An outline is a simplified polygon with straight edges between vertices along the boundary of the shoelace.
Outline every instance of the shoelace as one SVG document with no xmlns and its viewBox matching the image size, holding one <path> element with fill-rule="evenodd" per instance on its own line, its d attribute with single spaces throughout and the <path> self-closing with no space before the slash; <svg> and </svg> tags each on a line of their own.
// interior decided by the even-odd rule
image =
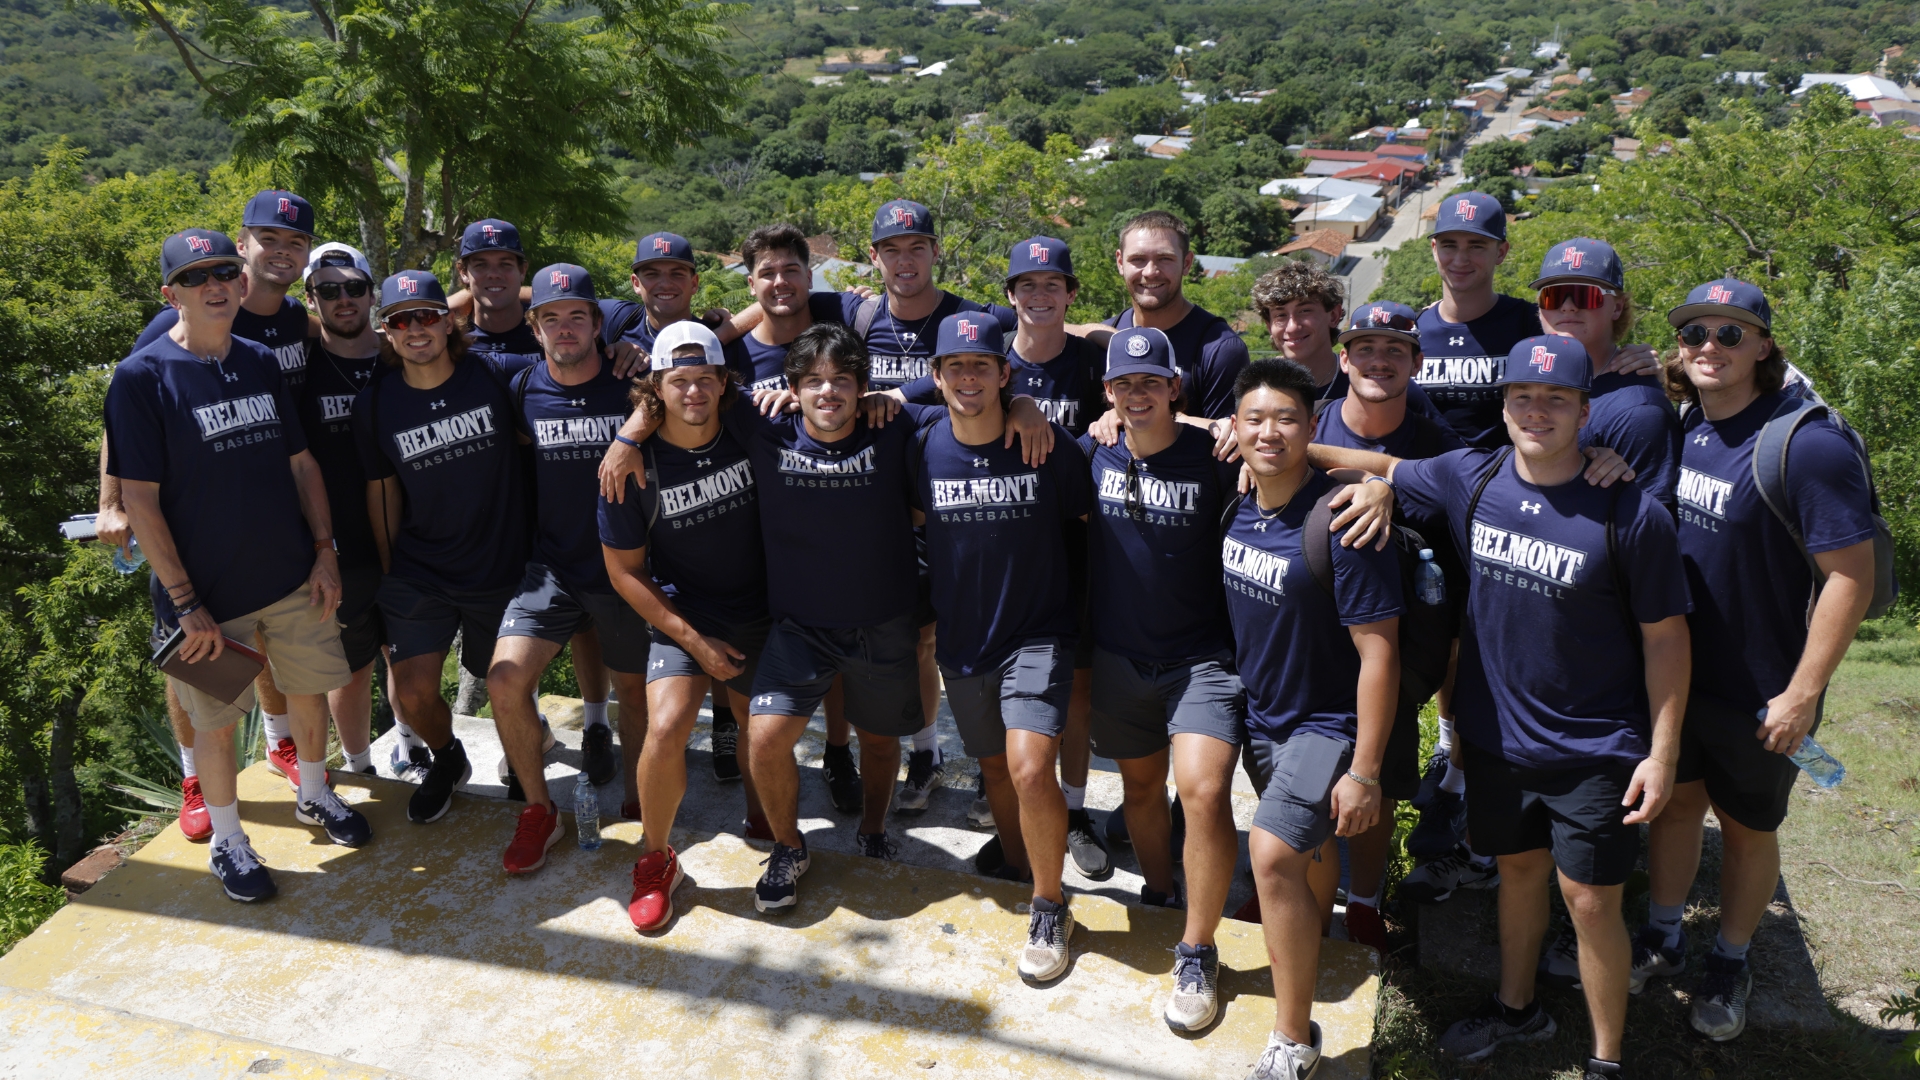
<svg viewBox="0 0 1920 1080">
<path fill-rule="evenodd" d="M 1055 946 L 1060 924 L 1060 913 L 1036 911 L 1030 926 L 1029 945 L 1040 945 L 1050 948 Z"/>
<path fill-rule="evenodd" d="M 1201 993 L 1205 991 L 1207 982 L 1204 962 L 1202 957 L 1176 954 L 1174 978 L 1176 985 L 1176 993 Z"/>
<path fill-rule="evenodd" d="M 898 845 L 885 833 L 878 834 L 861 834 L 860 841 L 863 855 L 891 861 L 895 858 L 899 850 Z"/>
<path fill-rule="evenodd" d="M 718 729 L 713 732 L 711 738 L 711 752 L 715 755 L 737 756 L 737 731 L 733 729 Z"/>
<path fill-rule="evenodd" d="M 1738 987 L 1738 972 L 1707 971 L 1703 978 L 1698 999 L 1705 1001 L 1717 1001 L 1724 1005 L 1731 1006 L 1733 998 Z"/>
<path fill-rule="evenodd" d="M 243 874 L 249 873 L 265 864 L 251 846 L 247 837 L 243 833 L 229 839 L 224 845 L 222 849 L 236 873 Z"/>
<path fill-rule="evenodd" d="M 776 886 L 784 886 L 792 884 L 797 878 L 796 868 L 803 855 L 803 849 L 789 847 L 776 843 L 768 858 L 761 861 L 761 865 L 769 866 L 766 876 L 767 883 Z"/>
<path fill-rule="evenodd" d="M 923 760 L 920 753 L 913 754 L 909 764 L 908 774 L 905 787 L 912 788 L 924 787 L 930 780 L 935 768 L 934 759 L 929 751 Z"/>
<path fill-rule="evenodd" d="M 336 822 L 346 819 L 349 815 L 349 808 L 336 792 L 329 789 L 324 789 L 319 799 L 309 801 L 308 806 L 330 821 Z"/>
<path fill-rule="evenodd" d="M 668 872 L 672 865 L 672 859 L 659 861 L 657 869 L 649 870 L 645 869 L 645 860 L 636 863 L 632 872 L 632 879 L 635 889 L 643 892 L 663 889 L 668 878 Z"/>
<path fill-rule="evenodd" d="M 547 826 L 548 815 L 538 815 L 539 807 L 531 807 L 520 816 L 514 835 L 513 845 L 520 845 L 523 841 L 536 844 L 541 841 Z"/>
</svg>

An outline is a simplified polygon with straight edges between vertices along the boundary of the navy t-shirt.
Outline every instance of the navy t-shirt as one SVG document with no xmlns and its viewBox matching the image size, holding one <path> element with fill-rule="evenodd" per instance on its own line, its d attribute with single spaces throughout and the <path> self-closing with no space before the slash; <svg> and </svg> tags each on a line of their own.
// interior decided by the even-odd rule
<svg viewBox="0 0 1920 1080">
<path fill-rule="evenodd" d="M 1028 639 L 1047 636 L 1074 637 L 1078 620 L 1068 598 L 1066 548 L 1062 523 L 1089 513 L 1089 479 L 1077 456 L 1065 451 L 1068 434 L 1055 424 L 1056 449 L 1041 466 L 1025 465 L 1019 443 L 1007 449 L 997 437 L 984 446 L 959 443 L 948 416 L 927 428 L 919 462 L 916 507 L 924 512 L 933 606 L 938 617 L 936 657 L 944 667 L 964 677 L 994 670 Z"/>
<path fill-rule="evenodd" d="M 1448 422 L 1417 381 L 1410 381 L 1407 388 L 1406 397 L 1409 412 L 1424 415 L 1444 425 Z M 1338 368 L 1334 377 L 1327 385 L 1319 388 L 1318 399 L 1332 401 L 1347 396 L 1351 388 L 1351 379 L 1344 368 Z"/>
<path fill-rule="evenodd" d="M 1488 312 L 1464 324 L 1443 321 L 1437 302 L 1420 312 L 1417 321 L 1424 364 L 1415 378 L 1455 431 L 1470 446 L 1490 448 L 1510 443 L 1504 420 L 1502 391 L 1495 385 L 1506 357 L 1517 342 L 1541 332 L 1536 305 L 1502 293 Z"/>
<path fill-rule="evenodd" d="M 755 474 L 744 449 L 725 429 L 709 445 L 691 449 L 678 447 L 656 436 L 647 443 L 657 470 L 657 518 L 648 531 L 649 503 L 630 477 L 624 503 L 598 500 L 599 538 L 604 546 L 619 550 L 647 549 L 651 574 L 687 618 L 712 627 L 741 625 L 767 617 L 767 576 Z"/>
<path fill-rule="evenodd" d="M 1606 447 L 1618 453 L 1635 471 L 1635 483 L 1658 502 L 1673 508 L 1678 477 L 1681 435 L 1677 413 L 1657 379 L 1652 375 L 1634 376 L 1610 373 L 1596 376 L 1591 386 L 1589 423 L 1581 432 L 1581 445 Z"/>
<path fill-rule="evenodd" d="M 742 336 L 737 343 L 744 351 L 752 372 L 746 383 L 749 393 L 765 390 L 788 390 L 785 372 L 785 362 L 789 348 L 789 344 L 764 344 L 751 332 Z M 839 322 L 841 314 L 840 294 L 827 292 L 809 294 L 809 313 L 814 323 Z"/>
<path fill-rule="evenodd" d="M 800 625 L 823 628 L 871 627 L 910 613 L 916 603 L 918 570 L 910 514 L 914 481 L 910 453 L 918 424 L 945 411 L 909 404 L 906 415 L 879 429 L 858 418 L 853 432 L 837 442 L 824 443 L 811 438 L 797 412 L 764 418 L 744 394 L 722 417 L 728 431 L 742 444 L 755 470 L 766 559 L 769 613 L 776 619 L 790 618 Z M 859 568 L 829 590 L 818 587 L 819 567 L 850 565 Z"/>
<path fill-rule="evenodd" d="M 236 312 L 231 333 L 265 347 L 276 359 L 283 381 L 290 392 L 297 396 L 305 377 L 307 358 L 305 344 L 309 331 L 308 311 L 300 301 L 284 295 L 278 308 L 272 315 L 258 315 L 242 307 Z M 136 340 L 134 351 L 138 351 L 170 332 L 178 322 L 178 310 L 169 305 L 161 310 Z"/>
<path fill-rule="evenodd" d="M 498 334 L 483 330 L 475 323 L 463 331 L 470 352 L 494 354 L 503 353 L 529 355 L 542 354 L 542 348 L 523 314 L 521 321 L 508 331 Z"/>
<path fill-rule="evenodd" d="M 367 480 L 352 422 L 353 402 L 377 375 L 386 373 L 378 356 L 347 358 L 330 353 L 317 338 L 308 340 L 307 378 L 298 402 L 300 420 L 311 452 L 319 465 L 327 490 L 334 532 L 342 565 L 379 566 L 378 552 L 368 513 Z"/>
<path fill-rule="evenodd" d="M 1404 610 L 1396 552 L 1329 544 L 1334 583 L 1331 596 L 1313 577 L 1303 551 L 1303 534 L 1310 509 L 1335 483 L 1317 469 L 1277 515 L 1264 514 L 1251 492 L 1239 505 L 1220 543 L 1226 605 L 1236 643 L 1236 663 L 1247 694 L 1248 736 L 1278 743 L 1301 731 L 1351 741 L 1357 738 L 1357 691 L 1362 662 L 1347 628 L 1398 617 Z"/>
<path fill-rule="evenodd" d="M 517 586 L 526 568 L 531 530 L 524 457 L 517 443 L 516 413 L 507 385 L 512 375 L 532 364 L 533 357 L 471 354 L 459 360 L 447 381 L 429 390 L 412 388 L 397 370 L 377 379 L 354 403 L 354 425 L 368 481 L 397 476 L 403 490 L 403 516 L 391 556 L 390 573 L 457 592 L 494 591 Z"/>
<path fill-rule="evenodd" d="M 632 342 L 645 352 L 650 353 L 658 334 L 638 301 L 629 299 L 603 299 L 598 302 L 602 312 L 604 327 L 624 326 L 630 318 L 632 322 L 619 339 Z M 723 345 L 722 352 L 728 368 L 735 372 L 746 385 L 756 380 L 754 363 L 743 340 L 737 339 Z M 537 346 L 532 352 L 541 352 Z"/>
<path fill-rule="evenodd" d="M 929 375 L 929 363 L 935 350 L 938 327 L 947 316 L 963 312 L 981 312 L 993 315 L 1004 333 L 1013 333 L 1018 320 L 1012 309 L 999 305 L 983 304 L 942 291 L 940 303 L 931 314 L 916 320 L 896 320 L 890 312 L 890 297 L 882 291 L 880 307 L 864 339 L 871 358 L 870 389 L 882 390 L 902 387 Z M 864 298 L 849 291 L 837 294 L 841 308 L 838 321 L 854 327 Z"/>
<path fill-rule="evenodd" d="M 1474 488 L 1499 451 L 1467 449 L 1397 467 L 1394 478 L 1399 497 L 1410 512 L 1448 517 L 1459 549 L 1469 553 L 1467 609 L 1453 700 L 1460 731 L 1477 747 L 1524 767 L 1558 769 L 1611 761 L 1637 762 L 1648 754 L 1651 721 L 1636 623 L 1650 624 L 1690 611 L 1689 592 L 1671 514 L 1634 484 L 1595 487 L 1582 478 L 1544 489 L 1519 478 L 1510 452 L 1485 489 L 1470 527 L 1463 519 Z M 1605 526 L 1611 508 L 1621 568 L 1618 576 L 1609 561 Z M 1624 578 L 1628 595 L 1624 603 L 1615 581 Z"/>
<path fill-rule="evenodd" d="M 1142 663 L 1173 664 L 1223 655 L 1232 649 L 1219 577 L 1219 523 L 1226 502 L 1233 497 L 1240 465 L 1216 460 L 1211 436 L 1197 427 L 1180 423 L 1175 441 L 1157 454 L 1136 460 L 1123 439 L 1109 448 L 1084 435 L 1077 444 L 1090 460 L 1096 512 L 1089 520 L 1091 626 L 1099 648 Z"/>
<path fill-rule="evenodd" d="M 1343 399 L 1331 400 L 1320 412 L 1314 442 L 1326 445 L 1386 454 L 1404 460 L 1424 459 L 1464 448 L 1464 443 L 1443 420 L 1430 417 L 1423 418 L 1429 426 L 1422 438 L 1421 431 L 1422 420 L 1410 408 L 1400 427 L 1383 439 L 1369 439 L 1356 434 L 1347 426 L 1341 413 Z M 1411 512 L 1403 502 L 1395 506 L 1396 522 L 1417 532 L 1433 552 L 1447 579 L 1448 586 L 1456 591 L 1464 586 L 1464 568 L 1455 549 L 1445 515 L 1422 515 Z"/>
<path fill-rule="evenodd" d="M 1712 422 L 1696 409 L 1684 435 L 1677 490 L 1680 544 L 1695 603 L 1690 622 L 1693 643 L 1693 691 L 1751 715 L 1786 688 L 1805 648 L 1808 602 L 1814 587 L 1813 572 L 1790 535 L 1761 498 L 1753 482 L 1752 455 L 1759 430 L 1786 398 L 1781 394 L 1764 395 L 1735 416 Z M 1812 420 L 1795 433 L 1787 455 L 1786 484 L 1808 551 L 1820 554 L 1869 540 L 1874 533 L 1866 475 L 1849 440 L 1827 420 Z"/>
<path fill-rule="evenodd" d="M 600 547 L 594 508 L 599 486 L 597 468 L 630 410 L 631 380 L 614 378 L 609 360 L 601 359 L 598 373 L 585 383 L 566 387 L 556 382 L 543 358 L 524 377 L 516 376 L 511 386 L 517 393 L 521 429 L 531 433 L 534 445 L 535 531 L 532 544 L 532 560 L 548 566 L 568 589 L 602 592 L 612 590 Z"/>
<path fill-rule="evenodd" d="M 1008 341 L 1009 394 L 1029 396 L 1048 419 L 1062 427 L 1077 440 L 1108 408 L 1104 393 L 1105 351 L 1082 337 L 1067 335 L 1064 349 L 1058 355 L 1038 364 L 1020 357 L 1012 342 Z M 908 401 L 927 404 L 944 404 L 930 374 L 901 388 Z"/>
<path fill-rule="evenodd" d="M 203 361 L 163 337 L 131 354 L 115 368 L 106 396 L 105 423 L 109 445 L 108 473 L 124 481 L 158 482 L 160 508 L 188 577 L 202 603 L 217 621 L 233 619 L 276 603 L 305 583 L 314 563 L 313 537 L 301 508 L 289 458 L 307 448 L 294 401 L 271 354 L 247 340 L 235 338 L 219 363 Z M 156 573 L 150 585 L 157 616 L 168 626 L 178 625 Z"/>
<path fill-rule="evenodd" d="M 1166 332 L 1172 347 L 1177 368 L 1181 374 L 1186 413 L 1203 418 L 1218 418 L 1230 415 L 1234 410 L 1233 385 L 1239 374 L 1249 364 L 1249 352 L 1244 342 L 1226 321 L 1194 304 L 1182 321 Z M 1131 306 L 1106 322 L 1117 329 L 1126 329 L 1135 325 Z"/>
</svg>

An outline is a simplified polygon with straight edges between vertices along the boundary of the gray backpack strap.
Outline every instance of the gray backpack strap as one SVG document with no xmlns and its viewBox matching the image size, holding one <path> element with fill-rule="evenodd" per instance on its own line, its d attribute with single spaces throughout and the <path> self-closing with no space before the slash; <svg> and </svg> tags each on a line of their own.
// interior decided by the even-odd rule
<svg viewBox="0 0 1920 1080">
<path fill-rule="evenodd" d="M 881 309 L 884 299 L 883 294 L 864 299 L 856 311 L 852 329 L 855 337 L 864 343 Z"/>
<path fill-rule="evenodd" d="M 1311 575 L 1323 591 L 1330 597 L 1334 596 L 1334 574 L 1331 558 L 1331 524 L 1333 513 L 1330 502 L 1335 496 L 1346 489 L 1347 485 L 1336 485 L 1316 501 L 1306 517 L 1301 538 L 1303 555 Z"/>
<path fill-rule="evenodd" d="M 1830 410 L 1823 404 L 1813 404 L 1801 399 L 1788 398 L 1777 412 L 1762 427 L 1756 437 L 1752 458 L 1753 480 L 1760 497 L 1798 546 L 1813 572 L 1816 583 L 1824 580 L 1824 575 L 1806 548 L 1805 539 L 1787 489 L 1787 455 L 1793 436 L 1809 421 L 1828 416 Z"/>
</svg>

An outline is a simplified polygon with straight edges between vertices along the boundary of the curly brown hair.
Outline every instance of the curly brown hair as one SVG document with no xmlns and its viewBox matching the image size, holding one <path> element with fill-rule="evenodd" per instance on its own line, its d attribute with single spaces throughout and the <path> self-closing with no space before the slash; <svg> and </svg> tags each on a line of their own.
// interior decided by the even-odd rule
<svg viewBox="0 0 1920 1080">
<path fill-rule="evenodd" d="M 1317 301 L 1330 313 L 1342 310 L 1344 306 L 1344 289 L 1339 279 L 1324 268 L 1309 261 L 1298 260 L 1288 262 L 1265 273 L 1256 281 L 1251 290 L 1252 303 L 1263 321 L 1270 323 L 1278 308 L 1299 300 L 1309 299 Z M 1337 343 L 1340 330 L 1337 322 L 1329 327 L 1330 336 Z"/>
</svg>

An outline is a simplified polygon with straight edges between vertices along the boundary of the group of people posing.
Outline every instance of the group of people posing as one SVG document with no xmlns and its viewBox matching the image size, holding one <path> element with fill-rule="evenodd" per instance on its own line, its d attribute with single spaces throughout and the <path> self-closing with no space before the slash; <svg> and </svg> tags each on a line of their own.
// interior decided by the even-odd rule
<svg viewBox="0 0 1920 1080">
<path fill-rule="evenodd" d="M 929 210 L 904 199 L 879 208 L 870 239 L 879 292 L 813 293 L 806 236 L 788 224 L 755 229 L 741 251 L 754 305 L 697 319 L 694 251 L 668 232 L 639 240 L 627 299 L 569 263 L 532 271 L 511 223 L 481 220 L 460 239 L 457 293 L 420 269 L 377 280 L 353 247 L 313 243 L 313 209 L 296 194 L 270 190 L 250 201 L 238 237 L 190 228 L 162 246 L 163 311 L 114 373 L 107 397 L 100 524 L 108 543 L 135 535 L 152 566 L 157 637 L 181 632 L 187 661 L 216 657 L 229 639 L 261 649 L 270 765 L 296 789 L 295 818 L 347 846 L 371 840 L 369 823 L 328 787 L 329 721 L 352 770 L 369 773 L 370 680 L 385 664 L 411 821 L 438 821 L 473 771 L 440 688 L 447 653 L 487 685 L 513 794 L 527 802 L 502 859 L 507 874 L 535 872 L 563 830 L 542 770 L 554 740 L 533 699 L 543 670 L 567 646 L 585 703 L 584 769 L 597 785 L 619 776 L 644 837 L 628 913 L 641 933 L 669 931 L 682 870 L 670 834 L 687 783 L 685 746 L 711 693 L 715 776 L 745 781 L 746 836 L 771 845 L 754 904 L 768 914 L 795 906 L 809 861 L 794 748 L 817 707 L 829 718 L 824 777 L 866 856 L 892 858 L 888 811 L 920 811 L 947 774 L 932 724 L 942 690 L 982 788 L 972 816 L 995 829 L 976 868 L 1033 887 L 1019 975 L 1042 985 L 1065 975 L 1075 925 L 1063 868 L 1102 879 L 1117 841 L 1135 849 L 1145 903 L 1185 910 L 1164 1020 L 1195 1033 L 1218 1017 L 1216 935 L 1239 856 L 1229 792 L 1238 765 L 1260 795 L 1248 844 L 1276 998 L 1274 1031 L 1252 1077 L 1306 1080 L 1321 1060 L 1311 996 L 1347 845 L 1349 937 L 1384 950 L 1381 904 L 1398 800 L 1422 808 L 1403 896 L 1438 903 L 1460 888 L 1499 888 L 1500 989 L 1440 1042 L 1462 1061 L 1555 1032 L 1534 991 L 1540 973 L 1579 980 L 1593 1026 L 1587 1077 L 1620 1077 L 1627 995 L 1698 963 L 1691 1024 L 1715 1040 L 1740 1035 L 1752 980 L 1744 954 L 1774 885 L 1796 750 L 1875 591 L 1875 504 L 1856 444 L 1790 376 L 1762 290 L 1732 278 L 1701 284 L 1671 313 L 1672 351 L 1627 344 L 1635 314 L 1614 249 L 1590 237 L 1555 245 L 1539 268 L 1537 304 L 1493 289 L 1507 246 L 1501 204 L 1477 192 L 1445 197 L 1431 238 L 1443 299 L 1427 309 L 1348 301 L 1324 268 L 1292 262 L 1261 276 L 1251 296 L 1280 358 L 1254 361 L 1230 324 L 1182 295 L 1193 260 L 1184 223 L 1160 211 L 1127 222 L 1114 257 L 1132 304 L 1105 324 L 1069 324 L 1079 285 L 1067 243 L 1040 235 L 1012 246 L 1002 306 L 959 298 L 934 284 L 941 245 Z M 187 778 L 182 830 L 210 842 L 212 874 L 236 901 L 274 894 L 237 813 L 232 725 L 254 701 L 227 702 L 168 679 Z M 1696 961 L 1681 926 L 1710 804 L 1725 836 L 1718 937 Z M 1084 803 L 1090 754 L 1118 763 L 1125 805 L 1099 830 Z M 1630 935 L 1621 907 L 1648 822 L 1649 919 Z M 1574 934 L 1542 957 L 1555 873 Z M 1438 696 L 1439 747 L 1423 764 L 1418 712 Z"/>
</svg>

